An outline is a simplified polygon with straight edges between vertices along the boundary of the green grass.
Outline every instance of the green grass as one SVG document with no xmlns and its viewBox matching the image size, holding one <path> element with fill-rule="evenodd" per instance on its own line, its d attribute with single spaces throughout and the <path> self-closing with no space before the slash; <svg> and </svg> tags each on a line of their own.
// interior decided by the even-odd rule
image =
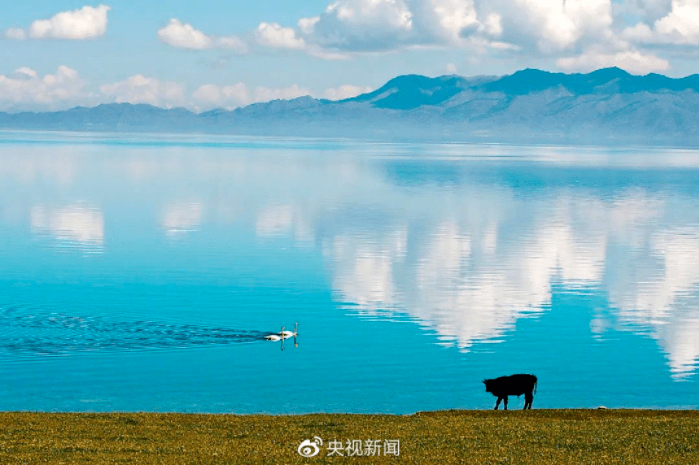
<svg viewBox="0 0 699 465">
<path fill-rule="evenodd" d="M 615 410 L 547 410 L 511 411 L 453 411 L 425 412 L 407 416 L 375 415 L 321 414 L 292 416 L 123 413 L 106 414 L 6 412 L 0 414 L 0 463 L 157 463 L 161 464 L 254 463 L 394 463 L 563 464 L 567 463 L 632 464 L 670 464 L 699 463 L 699 411 Z M 327 444 L 334 439 L 345 442 L 349 439 L 400 440 L 400 456 L 348 457 L 327 457 Z M 301 440 L 320 436 L 324 442 L 319 455 L 306 459 L 296 453 Z"/>
</svg>

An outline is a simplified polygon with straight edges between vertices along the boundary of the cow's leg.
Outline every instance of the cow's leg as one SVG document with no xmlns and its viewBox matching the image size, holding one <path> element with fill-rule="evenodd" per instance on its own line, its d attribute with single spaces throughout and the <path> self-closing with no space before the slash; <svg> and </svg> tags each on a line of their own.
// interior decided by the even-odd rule
<svg viewBox="0 0 699 465">
<path fill-rule="evenodd" d="M 508 401 L 508 397 L 506 395 L 504 398 L 504 410 L 507 410 Z"/>
<path fill-rule="evenodd" d="M 532 404 L 533 400 L 533 395 L 530 391 L 529 393 L 525 393 L 525 402 L 524 409 L 531 409 Z"/>
<path fill-rule="evenodd" d="M 497 402 L 496 400 L 495 410 L 498 410 L 499 405 L 502 399 L 501 397 L 498 397 Z"/>
</svg>

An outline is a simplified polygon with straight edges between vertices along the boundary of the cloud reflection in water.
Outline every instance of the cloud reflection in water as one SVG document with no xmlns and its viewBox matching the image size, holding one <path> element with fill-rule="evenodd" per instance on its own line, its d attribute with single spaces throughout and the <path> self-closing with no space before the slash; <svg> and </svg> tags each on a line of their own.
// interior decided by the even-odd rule
<svg viewBox="0 0 699 465">
<path fill-rule="evenodd" d="M 198 202 L 192 202 L 188 203 L 176 203 L 166 206 L 162 215 L 161 225 L 168 237 L 174 237 L 196 231 L 200 226 L 202 218 L 202 205 Z"/>
<path fill-rule="evenodd" d="M 47 235 L 53 237 L 62 247 L 79 249 L 85 253 L 102 253 L 104 246 L 104 222 L 103 213 L 98 208 L 80 204 L 74 204 L 61 207 L 50 207 L 43 205 L 36 205 L 30 209 L 30 220 L 32 232 L 38 235 Z"/>
<path fill-rule="evenodd" d="M 551 308 L 553 285 L 560 282 L 567 290 L 594 289 L 608 300 L 609 312 L 591 317 L 589 332 L 600 337 L 611 328 L 630 331 L 652 337 L 666 355 L 671 374 L 679 379 L 696 372 L 699 355 L 699 213 L 694 173 L 699 165 L 697 153 L 656 151 L 639 158 L 633 155 L 588 153 L 552 148 L 464 147 L 444 147 L 440 156 L 413 154 L 401 156 L 333 152 L 317 154 L 301 150 L 283 155 L 260 152 L 253 156 L 207 155 L 198 150 L 162 149 L 157 155 L 132 149 L 128 160 L 110 159 L 109 176 L 130 181 L 129 186 L 144 189 L 145 200 L 163 199 L 165 207 L 157 207 L 153 222 L 170 237 L 201 229 L 210 224 L 226 227 L 236 222 L 262 238 L 289 236 L 304 246 L 315 245 L 323 252 L 337 301 L 351 303 L 359 313 L 380 318 L 406 315 L 436 334 L 440 343 L 468 351 L 479 343 L 504 340 L 521 318 L 540 317 Z M 86 251 L 101 251 L 104 246 L 104 221 L 102 209 L 70 200 L 53 207 L 47 194 L 45 200 L 29 207 L 31 232 Z M 85 166 L 107 177 L 105 168 L 84 153 L 78 161 L 64 154 L 65 164 L 74 168 L 70 182 L 79 183 L 96 177 Z M 20 164 L 16 156 L 9 159 L 28 173 L 49 173 L 47 157 L 35 156 Z M 3 200 L 2 212 L 21 200 L 8 194 Z M 514 150 L 517 156 L 504 162 L 495 156 Z M 482 154 L 469 160 L 463 152 Z M 677 165 L 683 171 L 663 172 Z M 658 161 L 667 154 L 669 166 Z M 122 192 L 114 194 L 138 202 Z"/>
<path fill-rule="evenodd" d="M 666 355 L 672 376 L 679 379 L 695 372 L 699 358 L 699 225 L 699 212 L 694 197 L 657 191 L 658 186 L 623 186 L 610 195 L 602 189 L 547 186 L 545 190 L 526 195 L 508 187 L 478 186 L 478 180 L 466 180 L 462 186 L 414 189 L 404 201 L 413 203 L 397 208 L 389 197 L 382 205 L 378 196 L 363 209 L 381 210 L 376 221 L 340 219 L 318 205 L 301 204 L 287 208 L 298 213 L 284 216 L 285 232 L 301 226 L 292 224 L 298 216 L 315 221 L 312 227 L 331 267 L 332 283 L 340 301 L 353 303 L 360 314 L 388 316 L 400 311 L 436 333 L 442 344 L 455 345 L 465 352 L 478 342 L 497 342 L 514 329 L 517 319 L 540 314 L 550 308 L 554 283 L 561 283 L 566 289 L 596 289 L 606 293 L 615 323 L 594 317 L 589 324 L 592 332 L 599 335 L 609 329 L 629 330 L 654 337 Z M 362 210 L 362 205 L 353 205 L 351 210 Z"/>
</svg>

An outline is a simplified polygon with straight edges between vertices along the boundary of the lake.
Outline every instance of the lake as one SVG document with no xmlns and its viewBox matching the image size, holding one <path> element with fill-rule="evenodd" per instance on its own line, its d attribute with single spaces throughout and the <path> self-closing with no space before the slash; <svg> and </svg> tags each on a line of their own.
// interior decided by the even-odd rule
<svg viewBox="0 0 699 465">
<path fill-rule="evenodd" d="M 278 414 L 311 412 L 410 413 L 423 410 L 493 408 L 496 399 L 485 391 L 481 380 L 514 373 L 534 373 L 539 379 L 533 408 L 599 407 L 695 408 L 699 407 L 699 151 L 669 149 L 365 143 L 342 140 L 3 132 L 0 141 L 0 410 L 233 412 Z M 262 337 L 297 324 L 299 337 L 275 343 Z M 510 398 L 510 408 L 522 408 L 524 398 Z"/>
</svg>

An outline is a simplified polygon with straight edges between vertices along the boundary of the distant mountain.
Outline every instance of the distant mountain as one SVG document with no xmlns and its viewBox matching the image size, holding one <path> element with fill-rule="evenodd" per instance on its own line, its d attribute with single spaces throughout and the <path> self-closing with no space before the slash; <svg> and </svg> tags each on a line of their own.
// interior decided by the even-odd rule
<svg viewBox="0 0 699 465">
<path fill-rule="evenodd" d="M 152 130 L 154 128 L 169 128 L 176 130 L 188 127 L 193 124 L 197 124 L 198 116 L 185 108 L 165 109 L 145 104 L 113 103 L 115 104 L 103 104 L 92 108 L 78 107 L 63 111 L 51 112 L 24 112 L 11 114 L 5 113 L 0 113 L 0 128 L 52 130 L 94 131 Z"/>
<path fill-rule="evenodd" d="M 533 69 L 526 69 L 504 77 L 482 86 L 481 90 L 492 92 L 502 92 L 507 95 L 524 95 L 559 87 L 564 88 L 575 95 L 647 92 L 692 90 L 699 93 L 699 74 L 680 79 L 674 79 L 653 73 L 643 76 L 632 75 L 618 68 L 614 67 L 599 70 L 586 74 L 572 74 L 554 73 Z"/>
<path fill-rule="evenodd" d="M 126 132 L 155 132 L 344 137 L 411 140 L 532 142 L 551 143 L 563 142 L 657 144 L 699 146 L 699 74 L 677 79 L 655 74 L 636 76 L 617 68 L 607 68 L 584 74 L 553 73 L 534 69 L 526 69 L 503 77 L 483 76 L 468 78 L 457 76 L 428 77 L 416 75 L 398 76 L 374 91 L 344 100 L 334 101 L 305 97 L 254 104 L 230 111 L 218 109 L 197 114 L 182 108 L 164 109 L 142 104 L 106 104 L 91 108 L 79 107 L 64 111 L 40 113 L 0 113 L 0 128 L 9 129 Z"/>
<path fill-rule="evenodd" d="M 466 89 L 497 79 L 496 77 L 485 77 L 467 78 L 456 76 L 442 76 L 433 78 L 417 75 L 407 75 L 394 78 L 375 91 L 341 101 L 345 102 L 367 102 L 378 108 L 385 108 L 403 110 L 411 109 L 426 105 L 438 105 L 447 101 L 454 96 Z"/>
</svg>

